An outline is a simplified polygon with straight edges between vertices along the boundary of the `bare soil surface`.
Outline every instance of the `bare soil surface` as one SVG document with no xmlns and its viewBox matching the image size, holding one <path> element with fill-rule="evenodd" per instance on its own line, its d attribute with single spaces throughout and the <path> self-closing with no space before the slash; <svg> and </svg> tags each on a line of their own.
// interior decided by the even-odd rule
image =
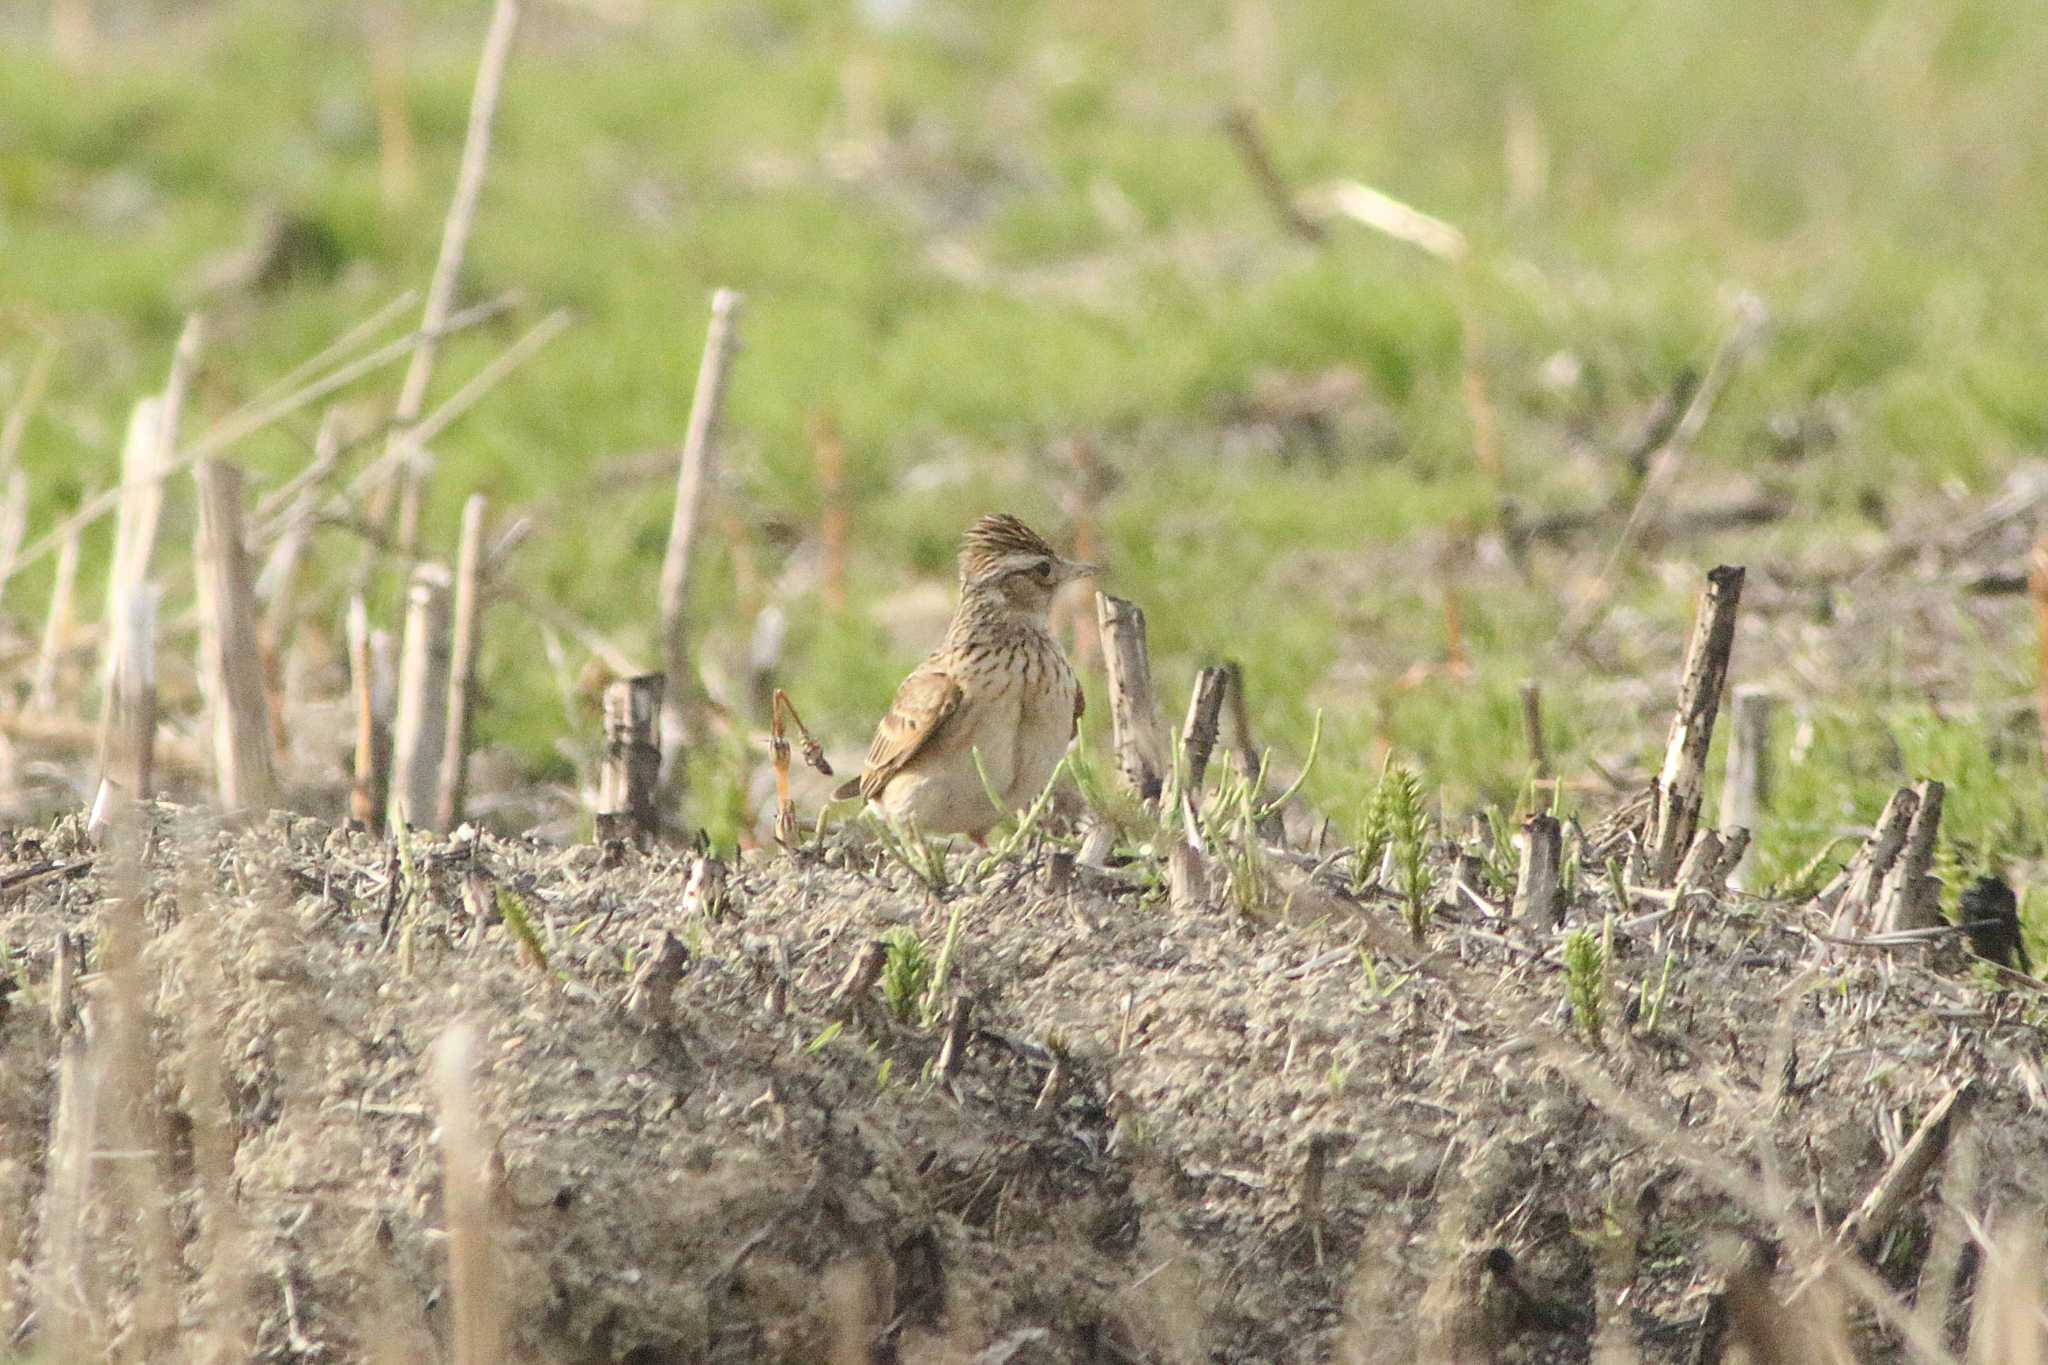
<svg viewBox="0 0 2048 1365">
<path fill-rule="evenodd" d="M 1143 861 L 1054 890 L 1049 846 L 985 868 L 960 851 L 943 896 L 853 838 L 733 867 L 722 906 L 691 897 L 692 854 L 542 845 L 481 834 L 390 843 L 284 815 L 235 833 L 194 812 L 158 806 L 143 861 L 89 845 L 73 822 L 0 836 L 0 1217 L 0 1339 L 30 1351 L 63 1321 L 158 1359 L 437 1359 L 452 1332 L 433 1048 L 454 1020 L 475 1024 L 481 1121 L 492 1152 L 492 1265 L 514 1360 L 905 1362 L 1681 1361 L 1696 1358 L 1727 1234 L 1837 1227 L 1941 1095 L 1974 1076 L 1976 1105 L 1957 1145 L 1872 1254 L 1876 1275 L 1921 1301 L 1956 1336 L 1974 1286 L 1972 1234 L 1938 1200 L 1982 1213 L 2043 1204 L 2048 1145 L 2039 989 L 1969 961 L 1956 940 L 1900 949 L 1825 944 L 1804 908 L 1725 897 L 1616 931 L 1601 1045 L 1572 1023 L 1555 933 L 1522 934 L 1463 899 L 1412 946 L 1390 897 L 1352 894 L 1347 872 L 1274 861 L 1285 909 L 1247 919 L 1221 894 L 1174 908 Z M 935 959 L 958 921 L 942 1005 L 965 996 L 974 1024 L 954 1077 L 937 1072 L 944 1024 L 894 1015 L 877 989 L 844 1012 L 832 997 L 865 943 L 907 926 Z M 1774 1290 L 1801 1312 L 1845 1302 L 1862 1360 L 1897 1359 L 1896 1334 L 1850 1295 L 1803 1290 L 1789 1249 Z M 667 1012 L 626 1009 L 632 961 L 665 929 L 690 952 Z M 58 935 L 87 945 L 65 1043 L 52 1031 Z M 118 1027 L 124 990 L 146 1001 L 150 1026 L 137 1080 L 123 1090 Z M 79 1170 L 76 1113 L 58 1114 L 59 1072 L 96 1105 L 95 1156 Z M 545 966 L 489 910 L 502 890 L 527 910 Z M 152 1261 L 149 1209 L 167 1200 L 172 1268 Z M 140 970 L 123 986 L 122 924 L 140 928 Z M 152 1285 L 178 1304 L 151 1317 Z M 147 1139 L 123 1148 L 123 1113 Z"/>
</svg>

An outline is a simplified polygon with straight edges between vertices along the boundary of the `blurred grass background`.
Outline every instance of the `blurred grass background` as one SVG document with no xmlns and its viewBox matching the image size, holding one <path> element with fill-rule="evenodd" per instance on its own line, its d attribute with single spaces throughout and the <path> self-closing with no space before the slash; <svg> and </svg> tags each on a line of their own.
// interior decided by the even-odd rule
<svg viewBox="0 0 2048 1365">
<path fill-rule="evenodd" d="M 892 625 L 891 604 L 914 577 L 944 582 L 952 539 L 974 514 L 1004 506 L 1064 536 L 1068 443 L 1089 440 L 1116 478 L 1100 509 L 1113 590 L 1145 603 L 1170 711 L 1202 661 L 1243 658 L 1261 734 L 1298 762 L 1319 708 L 1326 739 L 1308 790 L 1332 813 L 1351 809 L 1390 748 L 1421 769 L 1449 815 L 1519 797 L 1526 774 L 1515 685 L 1541 677 L 1559 769 L 1654 765 L 1698 576 L 1717 559 L 1745 562 L 1771 628 L 1738 646 L 1735 676 L 1787 691 L 1763 871 L 1782 878 L 1909 776 L 1950 778 L 1950 857 L 2029 873 L 2048 834 L 2030 695 L 2032 635 L 2020 602 L 1954 611 L 1956 633 L 1845 672 L 1823 642 L 1806 668 L 1787 662 L 1827 620 L 1883 644 L 1886 581 L 1813 586 L 1915 526 L 1993 495 L 2048 432 L 2048 11 L 2024 0 L 1595 3 L 1177 0 L 989 6 L 938 0 L 533 3 L 511 65 L 461 298 L 516 288 L 577 323 L 440 441 L 427 543 L 448 554 L 465 494 L 541 518 L 514 577 L 650 660 L 671 477 L 634 456 L 679 442 L 713 286 L 747 294 L 717 506 L 694 594 L 710 657 L 738 659 L 756 607 L 775 597 L 791 615 L 785 683 L 836 746 L 855 749 L 925 640 Z M 55 375 L 23 441 L 36 530 L 113 480 L 128 405 L 160 382 L 185 311 L 212 317 L 199 419 L 250 395 L 432 268 L 488 5 L 411 0 L 368 11 L 401 25 L 403 105 L 419 159 L 409 195 L 385 187 L 367 20 L 350 6 L 242 1 L 101 4 L 91 51 L 60 62 L 37 3 L 0 14 L 0 403 L 16 395 L 40 345 L 57 343 Z M 1620 449 L 1681 368 L 1707 362 L 1739 288 L 1766 302 L 1773 332 L 1712 413 L 1684 480 L 1782 497 L 1799 513 L 1772 526 L 1667 544 L 1631 564 L 1595 660 L 1558 649 L 1552 636 L 1619 529 Z M 1353 176 L 1459 226 L 1474 244 L 1464 281 L 1413 248 L 1338 224 L 1320 248 L 1284 232 L 1221 131 L 1233 101 L 1255 107 L 1291 183 Z M 483 659 L 483 735 L 544 777 L 567 775 L 557 740 L 573 727 L 527 619 L 498 610 Z M 772 586 L 819 520 L 811 429 L 822 413 L 843 433 L 854 536 L 847 608 Z M 205 297 L 194 282 L 269 207 L 312 227 L 312 264 L 259 299 Z M 1503 496 L 1525 517 L 1588 510 L 1603 518 L 1581 548 L 1513 574 L 1487 557 Z M 1340 368 L 1357 384 L 1322 446 L 1255 416 L 1263 384 Z M 1503 443 L 1499 486 L 1476 472 L 1463 368 L 1462 288 Z M 235 452 L 271 481 L 304 464 L 317 412 Z M 448 347 L 433 392 L 443 397 L 515 335 L 518 320 Z M 1465 671 L 1444 670 L 1443 564 L 1460 585 Z M 1 608 L 34 630 L 49 565 L 10 582 Z M 337 571 L 313 588 L 312 617 L 339 623 L 346 584 Z M 729 836 L 735 795 L 706 789 L 695 813 Z M 95 602 L 106 528 L 86 541 L 85 602 Z M 357 546 L 324 537 L 322 563 L 352 564 Z M 180 487 L 167 544 L 190 521 Z"/>
</svg>

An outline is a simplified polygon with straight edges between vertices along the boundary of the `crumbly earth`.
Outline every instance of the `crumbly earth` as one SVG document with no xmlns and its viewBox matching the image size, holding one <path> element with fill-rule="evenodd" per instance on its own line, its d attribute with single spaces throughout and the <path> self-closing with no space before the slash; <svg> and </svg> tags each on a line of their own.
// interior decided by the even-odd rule
<svg viewBox="0 0 2048 1365">
<path fill-rule="evenodd" d="M 691 895 L 691 853 L 550 846 L 478 833 L 389 844 L 299 817 L 228 832 L 195 812 L 157 806 L 145 863 L 140 984 L 120 985 L 120 930 L 135 863 L 87 843 L 73 822 L 0 836 L 0 930 L 13 990 L 0 998 L 0 1330 L 25 1350 L 63 1319 L 162 1359 L 433 1359 L 452 1334 L 434 1048 L 455 1020 L 474 1024 L 477 1098 L 490 1159 L 489 1269 L 514 1360 L 577 1362 L 1195 1362 L 1592 1360 L 1691 1359 L 1726 1233 L 1839 1224 L 1934 1102 L 1962 1077 L 1977 1077 L 1974 1121 L 1875 1254 L 1878 1274 L 1907 1294 L 1941 1229 L 1936 1192 L 1975 1212 L 2042 1205 L 2048 1156 L 2038 991 L 1968 963 L 1954 944 L 1898 950 L 1821 944 L 1800 907 L 1724 899 L 1617 934 L 1601 1047 L 1572 1024 L 1558 946 L 1447 903 L 1415 949 L 1390 897 L 1353 895 L 1342 869 L 1271 865 L 1288 898 L 1254 917 L 1225 895 L 1168 900 L 1144 861 L 1058 889 L 1049 846 L 992 864 L 957 851 L 943 895 L 852 839 L 732 868 L 722 906 Z M 868 941 L 909 928 L 938 959 L 957 926 L 943 998 L 971 1000 L 973 1027 L 953 1078 L 938 1075 L 943 1024 L 892 1015 L 878 987 L 842 1020 L 833 994 Z M 664 929 L 690 953 L 668 1010 L 626 1008 L 632 965 Z M 66 932 L 88 946 L 69 1062 L 52 1031 L 53 945 Z M 56 1112 L 59 1069 L 97 1100 L 96 1160 L 51 1159 L 79 1142 Z M 119 1066 L 123 989 L 147 999 L 150 1028 L 139 1068 Z M 1850 1313 L 1860 1359 L 1897 1359 L 1896 1340 L 1864 1310 Z M 173 1270 L 152 1262 L 149 1207 L 166 1198 Z M 524 908 L 545 966 L 489 910 L 499 900 Z M 1960 1262 L 1947 1329 L 1959 1335 L 1970 1303 L 1973 1253 Z M 136 1301 L 153 1288 L 176 1295 L 175 1318 Z"/>
</svg>

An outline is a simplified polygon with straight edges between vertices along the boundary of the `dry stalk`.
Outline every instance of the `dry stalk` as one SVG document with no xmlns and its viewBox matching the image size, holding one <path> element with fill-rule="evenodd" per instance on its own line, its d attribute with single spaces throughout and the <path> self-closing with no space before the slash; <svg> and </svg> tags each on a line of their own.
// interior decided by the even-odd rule
<svg viewBox="0 0 2048 1365">
<path fill-rule="evenodd" d="M 438 771 L 446 725 L 450 652 L 448 637 L 451 577 L 445 565 L 424 562 L 413 569 L 400 654 L 387 823 L 429 828 L 437 813 Z"/>
<path fill-rule="evenodd" d="M 96 1317 L 95 1306 L 102 1303 L 100 1262 L 87 1228 L 99 1094 L 98 1070 L 83 1040 L 74 1036 L 60 1041 L 48 1152 L 49 1171 L 40 1242 L 34 1264 L 37 1271 L 36 1311 L 39 1352 L 62 1365 L 94 1359 L 102 1354 L 106 1325 Z"/>
<path fill-rule="evenodd" d="M 672 1015 L 673 992 L 690 962 L 690 955 L 685 945 L 667 930 L 658 930 L 652 944 L 637 967 L 628 990 L 626 1004 L 628 1012 L 650 1023 L 666 1023 Z"/>
<path fill-rule="evenodd" d="M 1156 804 L 1163 790 L 1165 772 L 1156 698 L 1150 671 L 1143 611 L 1132 602 L 1097 592 L 1097 615 L 1107 669 L 1113 731 L 1113 742 L 1121 774 L 1131 791 L 1148 806 Z"/>
<path fill-rule="evenodd" d="M 596 830 L 600 842 L 622 840 L 645 846 L 659 831 L 658 775 L 661 704 L 666 680 L 659 673 L 642 675 L 609 683 L 604 694 L 605 756 L 600 776 Z"/>
<path fill-rule="evenodd" d="M 29 484 L 25 472 L 18 467 L 5 472 L 4 485 L 0 485 L 0 593 L 12 576 L 27 529 Z"/>
<path fill-rule="evenodd" d="M 1882 880 L 1878 893 L 1874 928 L 1882 932 L 1929 928 L 1942 923 L 1939 882 L 1931 876 L 1944 800 L 1944 784 L 1932 780 L 1920 782 L 1914 790 L 1918 800 L 1898 856 Z"/>
<path fill-rule="evenodd" d="M 80 560 L 80 535 L 75 530 L 61 543 L 50 600 L 29 692 L 29 707 L 40 712 L 55 712 L 59 706 L 59 674 L 75 625 L 73 605 Z"/>
<path fill-rule="evenodd" d="M 349 814 L 351 821 L 373 832 L 381 827 L 389 790 L 391 673 L 389 634 L 370 631 L 365 603 L 358 597 L 351 600 L 347 618 L 347 642 L 356 732 Z"/>
<path fill-rule="evenodd" d="M 693 694 L 687 635 L 688 588 L 692 557 L 707 490 L 715 472 L 716 448 L 728 371 L 736 345 L 738 319 L 743 300 L 738 292 L 722 288 L 712 294 L 711 314 L 678 466 L 677 489 L 659 585 L 659 603 L 665 672 L 669 682 L 663 710 L 662 786 L 679 795 L 684 778 L 683 751 L 691 733 L 688 709 Z"/>
<path fill-rule="evenodd" d="M 936 1064 L 937 1073 L 941 1080 L 951 1082 L 955 1080 L 964 1061 L 970 1035 L 972 1003 L 966 995 L 954 997 L 948 1011 L 943 1041 Z"/>
<path fill-rule="evenodd" d="M 1304 242 L 1319 244 L 1327 237 L 1326 229 L 1304 213 L 1276 166 L 1254 109 L 1247 104 L 1241 103 L 1233 106 L 1225 116 L 1225 127 L 1249 174 L 1277 220 L 1286 231 Z"/>
<path fill-rule="evenodd" d="M 393 414 L 392 446 L 404 453 L 398 544 L 408 560 L 416 547 L 427 473 L 421 448 L 425 442 L 412 431 L 422 412 L 439 349 L 437 337 L 451 314 L 461 268 L 486 173 L 495 116 L 504 74 L 520 18 L 521 0 L 497 0 L 480 56 L 456 187 L 444 223 L 440 250 L 428 288 L 421 325 L 422 344 L 413 351 Z"/>
<path fill-rule="evenodd" d="M 887 945 L 880 940 L 868 940 L 863 943 L 831 998 L 835 1017 L 844 1020 L 855 1019 L 862 1011 L 865 1000 L 879 979 L 887 959 Z"/>
<path fill-rule="evenodd" d="M 1865 842 L 1840 873 L 1819 894 L 1816 903 L 1821 910 L 1832 913 L 1831 933 L 1850 935 L 1874 903 L 1879 887 L 1898 857 L 1919 804 L 1918 794 L 1911 788 L 1899 788 L 1888 801 Z"/>
<path fill-rule="evenodd" d="M 1769 734 L 1776 698 L 1767 688 L 1755 685 L 1737 686 L 1732 693 L 1730 727 L 1719 815 L 1720 828 L 1732 847 L 1739 834 L 1746 850 L 1750 835 L 1758 829 L 1770 787 Z M 1740 852 L 1730 864 L 1728 884 L 1739 890 L 1747 889 L 1749 879 Z"/>
<path fill-rule="evenodd" d="M 0 425 L 0 475 L 11 475 L 16 471 L 19 451 L 28 424 L 47 386 L 58 350 L 56 339 L 47 337 L 38 348 L 23 382 Z"/>
<path fill-rule="evenodd" d="M 257 581 L 257 595 L 263 603 L 262 631 L 266 661 L 274 673 L 293 626 L 294 593 L 299 567 L 315 521 L 318 484 L 335 468 L 340 458 L 345 423 L 340 408 L 331 406 L 324 414 L 314 439 L 313 456 L 307 467 L 280 488 L 258 500 L 252 520 L 257 524 L 251 539 L 258 544 L 268 540 L 272 548 Z M 288 503 L 287 510 L 279 517 L 274 509 Z"/>
<path fill-rule="evenodd" d="M 828 779 L 833 773 L 821 746 L 811 735 L 790 699 L 780 688 L 774 690 L 771 700 L 770 735 L 771 764 L 776 780 L 777 810 L 774 839 L 784 848 L 795 849 L 799 834 L 789 782 L 791 747 L 786 737 L 786 726 L 793 723 L 802 738 L 803 757 L 808 765 Z"/>
<path fill-rule="evenodd" d="M 488 1157 L 474 1093 L 474 1073 L 479 1049 L 476 1026 L 465 1021 L 452 1025 L 436 1046 L 435 1085 L 438 1093 L 444 1178 L 443 1201 L 448 1240 L 453 1326 L 453 1360 L 456 1365 L 495 1365 L 505 1358 L 506 1325 L 503 1292 L 494 1267 L 487 1168 Z"/>
<path fill-rule="evenodd" d="M 108 578 L 106 620 L 117 621 L 117 601 L 125 594 L 131 596 L 151 578 L 165 493 L 165 478 L 175 461 L 177 443 L 186 396 L 197 368 L 204 327 L 198 315 L 188 319 L 177 343 L 163 394 L 139 400 L 132 410 L 121 457 L 122 475 L 114 544 Z M 103 633 L 101 681 L 112 680 L 119 668 L 120 630 Z"/>
<path fill-rule="evenodd" d="M 1554 816 L 1538 812 L 1525 820 L 1518 838 L 1521 854 L 1512 910 L 1514 918 L 1526 928 L 1547 929 L 1561 920 L 1562 825 Z"/>
<path fill-rule="evenodd" d="M 1682 899 L 1688 893 L 1718 894 L 1722 888 L 1715 878 L 1724 861 L 1725 845 L 1719 834 L 1712 829 L 1703 829 L 1698 832 L 1677 869 L 1672 882 Z"/>
<path fill-rule="evenodd" d="M 1836 1234 L 1836 1241 L 1867 1259 L 1873 1259 L 1899 1213 L 1918 1193 L 1926 1178 L 1941 1162 L 1955 1139 L 1966 1125 L 1977 1095 L 1975 1078 L 1967 1078 L 1953 1087 L 1935 1104 L 1857 1209 L 1844 1220 Z"/>
<path fill-rule="evenodd" d="M 99 740 L 98 767 L 103 779 L 113 782 L 128 799 L 147 800 L 152 795 L 157 704 L 154 669 L 157 592 L 152 585 L 144 584 L 125 589 L 117 602 L 113 623 L 115 671 L 107 687 Z"/>
<path fill-rule="evenodd" d="M 198 550 L 203 679 L 212 713 L 217 797 L 225 810 L 267 810 L 275 802 L 277 786 L 272 766 L 270 731 L 260 658 L 260 635 L 242 529 L 242 472 L 237 464 L 205 460 L 194 467 L 200 507 Z"/>
<path fill-rule="evenodd" d="M 482 555 L 487 502 L 479 493 L 466 499 L 463 513 L 455 579 L 451 655 L 446 707 L 447 715 L 435 811 L 436 828 L 454 830 L 463 820 L 467 785 L 469 749 L 483 608 L 482 585 Z"/>
<path fill-rule="evenodd" d="M 1526 680 L 1520 684 L 1519 692 L 1525 740 L 1530 756 L 1531 771 L 1540 780 L 1552 777 L 1552 768 L 1545 741 L 1542 714 L 1541 684 L 1534 680 Z"/>
<path fill-rule="evenodd" d="M 1722 565 L 1710 570 L 1700 600 L 1682 674 L 1677 709 L 1673 719 L 1651 819 L 1647 870 L 1651 885 L 1670 886 L 1682 858 L 1693 842 L 1702 806 L 1706 763 L 1722 693 L 1728 675 L 1744 575 L 1742 567 Z"/>
<path fill-rule="evenodd" d="M 1219 736 L 1221 713 L 1228 689 L 1229 675 L 1224 667 L 1204 667 L 1198 675 L 1181 736 L 1180 752 L 1181 798 L 1184 837 L 1199 850 L 1201 846 L 1199 811 L 1201 786 Z"/>
<path fill-rule="evenodd" d="M 272 400 L 251 402 L 229 413 L 179 452 L 174 462 L 157 474 L 159 481 L 218 456 L 239 442 L 302 409 L 323 400 L 409 354 L 427 338 L 427 333 L 414 332 L 393 340 L 368 353 Z M 75 511 L 50 528 L 8 563 L 0 587 L 13 576 L 55 551 L 67 536 L 90 524 L 118 506 L 124 491 L 118 486 L 83 500 Z M 433 336 L 445 337 L 494 317 L 507 306 L 502 298 L 456 314 Z"/>
<path fill-rule="evenodd" d="M 101 1108 L 104 1146 L 117 1154 L 113 1173 L 135 1232 L 140 1279 L 133 1310 L 133 1328 L 146 1350 L 169 1343 L 178 1327 L 177 1249 L 170 1221 L 170 1195 L 161 1161 L 170 1146 L 154 1091 L 157 1066 L 150 1025 L 150 1002 L 155 992 L 143 963 L 145 883 L 140 853 L 147 834 L 128 807 L 112 822 L 109 879 L 113 893 L 105 908 L 103 949 L 104 983 L 94 1002 L 107 1011 L 105 1045 L 97 1060 L 102 1070 Z"/>
</svg>

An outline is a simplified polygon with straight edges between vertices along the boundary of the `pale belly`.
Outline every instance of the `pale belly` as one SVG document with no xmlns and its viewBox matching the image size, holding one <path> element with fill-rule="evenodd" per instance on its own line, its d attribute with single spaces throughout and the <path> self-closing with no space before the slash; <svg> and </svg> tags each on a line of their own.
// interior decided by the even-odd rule
<svg viewBox="0 0 2048 1365">
<path fill-rule="evenodd" d="M 980 837 L 1006 816 L 1028 807 L 1045 787 L 1068 744 L 1073 728 L 1071 684 L 1055 689 L 1023 689 L 1012 686 L 974 700 L 935 743 L 891 779 L 876 803 L 887 816 L 933 835 L 965 834 Z"/>
</svg>

